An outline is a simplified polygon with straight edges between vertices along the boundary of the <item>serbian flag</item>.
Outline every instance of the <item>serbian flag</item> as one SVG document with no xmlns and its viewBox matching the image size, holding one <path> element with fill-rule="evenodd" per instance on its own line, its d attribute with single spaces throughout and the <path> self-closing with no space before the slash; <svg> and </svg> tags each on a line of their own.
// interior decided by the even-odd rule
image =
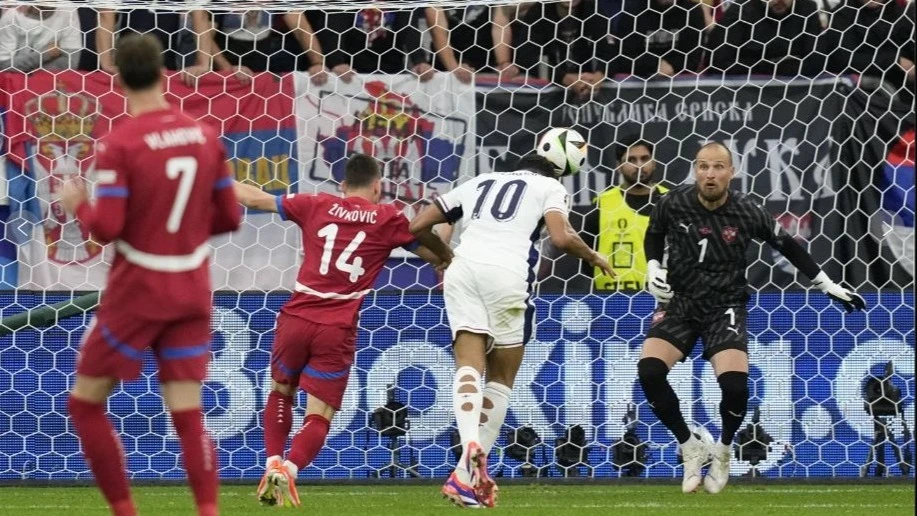
<svg viewBox="0 0 917 516">
<path fill-rule="evenodd" d="M 914 159 L 915 151 L 915 133 L 913 129 L 900 138 L 897 144 L 890 151 L 883 172 L 881 184 L 883 192 L 883 208 L 897 215 L 903 225 L 913 228 L 915 213 L 915 163 Z"/>
<path fill-rule="evenodd" d="M 37 71 L 27 75 L 9 72 L 0 76 L 7 104 L 4 129 L 9 147 L 8 159 L 20 172 L 10 191 L 11 218 L 23 237 L 18 247 L 18 288 L 49 290 L 93 290 L 103 288 L 113 249 L 104 248 L 93 242 L 72 215 L 64 212 L 57 199 L 62 184 L 73 176 L 93 179 L 94 151 L 99 138 L 118 127 L 118 122 L 128 116 L 126 100 L 112 75 L 102 72 L 65 71 L 54 73 Z M 269 74 L 260 74 L 248 81 L 213 73 L 199 77 L 193 86 L 184 85 L 178 72 L 168 76 L 164 85 L 167 100 L 191 116 L 213 127 L 221 134 L 237 179 L 247 179 L 274 193 L 286 193 L 297 181 L 298 167 L 291 163 L 295 158 L 295 129 L 291 81 Z M 241 266 L 241 248 L 237 254 L 222 252 L 217 259 L 225 259 L 224 269 Z M 224 283 L 215 283 L 216 288 L 250 288 Z"/>
<path fill-rule="evenodd" d="M 913 276 L 915 257 L 914 235 L 915 209 L 915 132 L 913 129 L 903 135 L 890 151 L 878 182 L 882 193 L 882 207 L 885 212 L 883 232 L 884 242 L 893 252 L 901 265 Z"/>
</svg>

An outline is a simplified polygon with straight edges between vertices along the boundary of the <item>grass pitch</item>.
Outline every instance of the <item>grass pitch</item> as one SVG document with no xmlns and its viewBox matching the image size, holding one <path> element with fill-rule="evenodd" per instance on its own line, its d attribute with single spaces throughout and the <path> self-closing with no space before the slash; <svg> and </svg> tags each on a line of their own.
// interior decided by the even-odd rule
<svg viewBox="0 0 917 516">
<path fill-rule="evenodd" d="M 915 515 L 914 485 L 901 484 L 825 485 L 810 484 L 798 485 L 781 484 L 733 484 L 717 496 L 704 494 L 682 495 L 678 485 L 605 484 L 571 485 L 556 484 L 540 485 L 507 484 L 502 488 L 496 513 L 509 516 L 564 515 L 673 515 L 683 516 L 718 515 L 731 516 L 772 515 L 791 516 L 814 515 Z M 258 506 L 254 496 L 254 486 L 224 486 L 221 490 L 221 514 L 227 516 L 239 515 L 298 514 L 341 516 L 366 516 L 455 514 L 459 510 L 441 498 L 436 485 L 392 485 L 366 485 L 300 486 L 303 508 L 291 509 Z M 0 487 L 0 514 L 22 516 L 36 515 L 107 516 L 109 512 L 99 492 L 93 487 Z M 194 516 L 190 492 L 184 487 L 135 487 L 133 491 L 141 516 Z"/>
</svg>

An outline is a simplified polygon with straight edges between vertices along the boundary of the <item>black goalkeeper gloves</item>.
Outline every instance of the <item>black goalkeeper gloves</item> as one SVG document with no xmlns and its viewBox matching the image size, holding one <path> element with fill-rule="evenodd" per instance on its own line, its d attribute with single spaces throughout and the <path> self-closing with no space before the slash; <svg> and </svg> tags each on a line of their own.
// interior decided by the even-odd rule
<svg viewBox="0 0 917 516">
<path fill-rule="evenodd" d="M 834 282 L 822 271 L 812 280 L 813 284 L 832 299 L 842 304 L 848 313 L 860 310 L 864 310 L 866 306 L 865 300 L 859 295 L 841 286 Z"/>
</svg>

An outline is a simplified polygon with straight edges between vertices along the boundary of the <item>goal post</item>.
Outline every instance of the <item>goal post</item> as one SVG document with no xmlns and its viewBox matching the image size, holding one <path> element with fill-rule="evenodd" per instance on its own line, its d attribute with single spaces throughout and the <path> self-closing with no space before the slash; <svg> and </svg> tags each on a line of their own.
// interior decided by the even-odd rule
<svg viewBox="0 0 917 516">
<path fill-rule="evenodd" d="M 713 43 L 743 2 L 726 2 L 703 13 L 697 48 L 699 73 L 641 76 L 638 67 L 655 46 L 631 58 L 634 35 L 657 42 L 675 33 L 623 23 L 633 13 L 608 11 L 602 1 L 574 1 L 573 14 L 553 10 L 556 4 L 505 2 L 509 35 L 504 48 L 478 48 L 480 54 L 519 61 L 522 74 L 509 79 L 506 65 L 491 58 L 472 76 L 454 70 L 442 51 L 434 20 L 448 23 L 453 46 L 473 31 L 491 31 L 495 7 L 475 0 L 292 2 L 195 1 L 179 2 L 93 1 L 93 9 L 144 10 L 142 18 L 115 17 L 115 38 L 141 22 L 179 47 L 192 67 L 203 40 L 190 14 L 201 9 L 229 66 L 214 71 L 176 66 L 165 74 L 168 101 L 220 131 L 235 177 L 276 194 L 339 193 L 345 157 L 357 151 L 374 155 L 384 164 L 384 199 L 412 216 L 439 194 L 480 173 L 511 170 L 548 127 L 573 127 L 589 141 L 589 157 L 581 173 L 563 180 L 571 196 L 571 222 L 596 248 L 607 242 L 614 267 L 635 268 L 627 218 L 610 216 L 597 197 L 619 184 L 620 143 L 633 136 L 653 144 L 654 179 L 669 187 L 691 182 L 693 153 L 708 140 L 722 141 L 732 153 L 737 173 L 732 188 L 756 195 L 784 229 L 804 245 L 829 275 L 865 295 L 869 310 L 847 316 L 768 246 L 753 246 L 748 256 L 750 389 L 748 425 L 770 439 L 750 440 L 744 457 L 733 457 L 733 475 L 754 473 L 770 478 L 857 478 L 871 460 L 877 420 L 890 429 L 903 454 L 884 453 L 890 475 L 914 476 L 914 110 L 904 61 L 880 80 L 871 69 L 834 71 L 828 53 L 813 72 L 771 76 L 712 73 Z M 0 480 L 72 481 L 89 475 L 65 409 L 79 348 L 114 256 L 114 249 L 98 245 L 57 203 L 62 182 L 79 175 L 93 182 L 95 145 L 127 116 L 124 98 L 111 74 L 97 69 L 97 13 L 84 4 L 51 0 L 41 3 L 67 15 L 42 25 L 23 2 L 0 0 L 5 34 L 48 31 L 46 41 L 24 38 L 0 50 L 0 170 L 4 171 L 0 257 L 0 318 Z M 544 246 L 538 274 L 536 329 L 514 387 L 509 413 L 490 464 L 504 475 L 676 478 L 680 470 L 676 442 L 653 415 L 636 380 L 640 348 L 655 303 L 638 278 L 611 291 L 578 263 Z M 354 370 L 324 450 L 300 476 L 310 479 L 363 479 L 388 474 L 393 458 L 427 478 L 443 478 L 454 468 L 450 335 L 438 275 L 408 253 L 394 254 L 362 308 Z M 261 415 L 271 385 L 269 362 L 276 316 L 289 295 L 301 257 L 300 230 L 274 215 L 249 211 L 239 232 L 213 239 L 211 261 L 214 294 L 212 363 L 204 392 L 205 423 L 215 437 L 223 480 L 257 480 L 265 458 Z M 134 479 L 168 480 L 182 477 L 178 443 L 160 399 L 152 361 L 147 361 L 140 380 L 121 385 L 108 404 Z M 676 366 L 669 375 L 687 420 L 718 435 L 720 390 L 709 364 L 695 356 Z M 351 76 L 334 63 L 365 67 L 364 57 L 328 46 L 353 30 L 381 39 L 416 31 L 418 48 L 393 45 L 405 63 L 399 73 L 361 69 Z M 321 78 L 291 50 L 304 41 L 281 15 L 304 10 L 329 66 Z M 394 438 L 381 435 L 372 415 L 390 400 L 406 405 L 409 428 Z M 53 51 L 27 70 L 32 44 L 80 55 L 61 69 Z M 575 69 L 605 77 L 584 88 L 588 76 L 561 74 L 574 54 L 587 56 Z M 591 36 L 563 40 L 564 29 L 589 26 Z M 887 42 L 912 25 L 903 9 Z M 78 34 L 79 48 L 65 48 L 64 34 Z M 296 423 L 303 418 L 305 395 L 299 394 Z M 289 57 L 289 71 L 271 68 Z M 346 23 L 327 21 L 336 10 Z M 255 69 L 259 53 L 267 70 Z"/>
<path fill-rule="evenodd" d="M 85 313 L 95 308 L 98 304 L 100 296 L 99 292 L 92 292 L 77 296 L 71 299 L 29 309 L 17 314 L 0 319 L 0 336 L 5 336 L 23 329 L 41 329 L 56 325 L 63 319 L 79 314 Z"/>
</svg>

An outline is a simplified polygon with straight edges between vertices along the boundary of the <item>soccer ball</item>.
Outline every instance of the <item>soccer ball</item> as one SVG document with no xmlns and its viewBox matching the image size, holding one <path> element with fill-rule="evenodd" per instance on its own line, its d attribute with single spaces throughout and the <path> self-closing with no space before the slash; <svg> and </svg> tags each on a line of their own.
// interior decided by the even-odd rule
<svg viewBox="0 0 917 516">
<path fill-rule="evenodd" d="M 541 137 L 536 150 L 538 154 L 551 162 L 555 168 L 556 176 L 561 177 L 577 174 L 585 162 L 587 153 L 587 143 L 581 134 L 571 128 L 552 128 Z"/>
</svg>

